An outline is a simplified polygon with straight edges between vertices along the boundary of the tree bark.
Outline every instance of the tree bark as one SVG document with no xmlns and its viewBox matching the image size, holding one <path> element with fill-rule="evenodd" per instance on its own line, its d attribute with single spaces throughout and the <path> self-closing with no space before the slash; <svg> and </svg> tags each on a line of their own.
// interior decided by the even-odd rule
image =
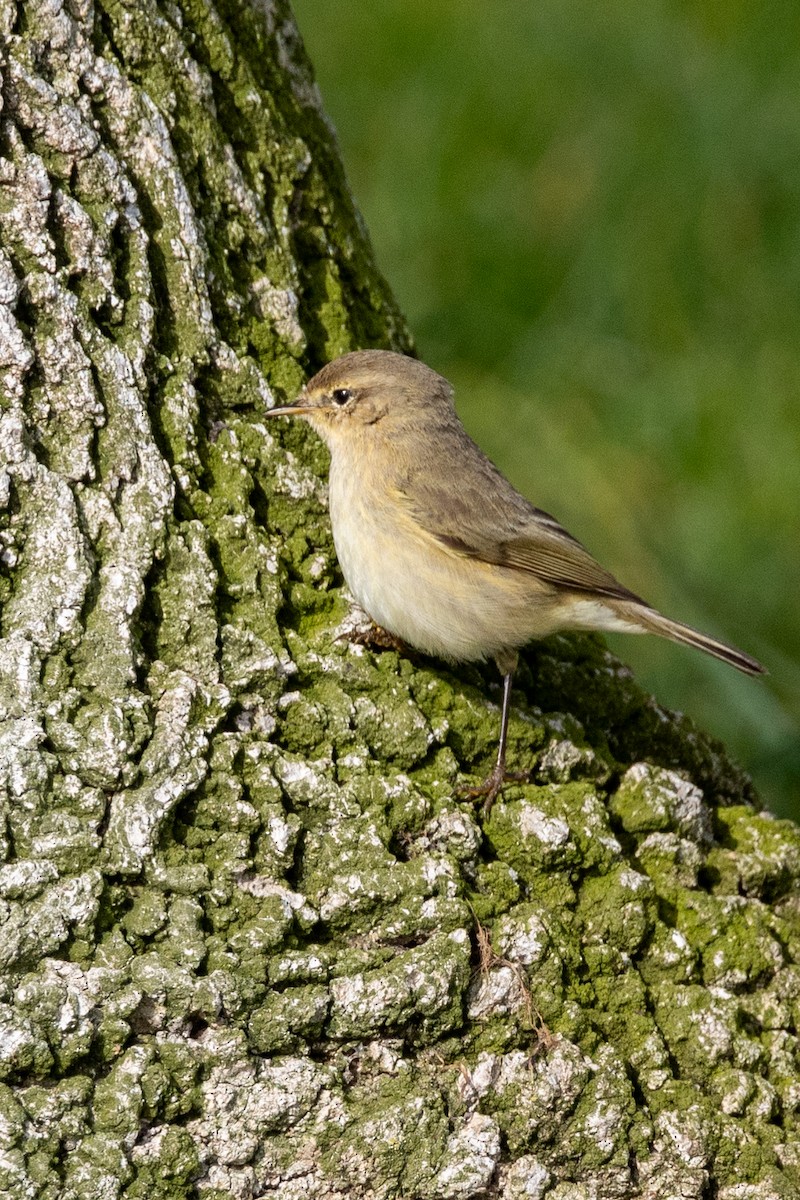
<svg viewBox="0 0 800 1200">
<path fill-rule="evenodd" d="M 647 697 L 596 639 L 556 639 L 531 651 L 521 672 L 509 743 L 514 764 L 532 767 L 532 783 L 509 791 L 485 822 L 455 791 L 487 765 L 496 744 L 498 690 L 490 672 L 450 670 L 342 641 L 349 618 L 325 514 L 324 452 L 308 430 L 265 428 L 264 407 L 294 394 L 309 370 L 353 346 L 409 347 L 408 333 L 372 258 L 288 6 L 280 0 L 33 0 L 23 5 L 0 1 L 0 448 L 2 640 L 0 644 L 0 1194 L 13 1198 L 334 1197 L 770 1200 L 799 1194 L 800 835 L 755 809 L 749 784 L 715 743 Z"/>
</svg>

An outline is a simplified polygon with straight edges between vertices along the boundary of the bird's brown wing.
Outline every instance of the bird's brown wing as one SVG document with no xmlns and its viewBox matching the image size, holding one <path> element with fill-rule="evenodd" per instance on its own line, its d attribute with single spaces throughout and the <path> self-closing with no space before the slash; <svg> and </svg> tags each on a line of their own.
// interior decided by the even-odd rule
<svg viewBox="0 0 800 1200">
<path fill-rule="evenodd" d="M 522 497 L 475 445 L 479 457 L 468 462 L 456 490 L 450 480 L 444 485 L 434 471 L 416 472 L 401 483 L 396 492 L 409 516 L 440 543 L 457 552 L 484 562 L 531 573 L 541 580 L 561 589 L 647 603 L 622 585 L 590 555 L 588 551 L 549 514 L 536 508 Z"/>
<path fill-rule="evenodd" d="M 636 601 L 645 602 L 618 582 L 613 575 L 597 563 L 588 552 L 565 531 L 559 536 L 548 529 L 530 531 L 510 539 L 483 546 L 472 545 L 461 536 L 435 535 L 442 544 L 481 561 L 528 572 L 561 589 Z"/>
</svg>

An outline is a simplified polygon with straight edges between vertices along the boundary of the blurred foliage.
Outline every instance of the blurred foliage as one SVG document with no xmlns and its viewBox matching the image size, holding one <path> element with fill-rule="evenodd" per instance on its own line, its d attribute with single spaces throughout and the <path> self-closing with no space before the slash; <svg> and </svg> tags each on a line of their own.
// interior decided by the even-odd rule
<svg viewBox="0 0 800 1200">
<path fill-rule="evenodd" d="M 663 702 L 688 712 L 726 741 L 755 776 L 765 800 L 779 813 L 800 817 L 800 244 L 800 5 L 749 0 L 638 3 L 634 0 L 503 0 L 490 6 L 473 0 L 369 0 L 296 0 L 295 10 L 381 263 L 412 325 L 421 356 L 456 383 L 459 410 L 472 433 L 526 495 L 555 514 L 621 579 L 667 612 L 735 642 L 763 659 L 772 673 L 766 682 L 750 680 L 713 661 L 654 639 L 609 639 Z"/>
</svg>

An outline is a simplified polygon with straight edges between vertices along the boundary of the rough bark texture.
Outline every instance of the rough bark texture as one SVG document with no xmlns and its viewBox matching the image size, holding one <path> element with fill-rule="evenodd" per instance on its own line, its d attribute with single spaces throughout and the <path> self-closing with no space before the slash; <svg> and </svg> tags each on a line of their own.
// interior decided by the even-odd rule
<svg viewBox="0 0 800 1200">
<path fill-rule="evenodd" d="M 295 390 L 307 369 L 354 345 L 407 345 L 402 324 L 369 255 L 288 9 L 265 0 L 0 1 L 2 108 L 0 115 L 0 594 L 3 604 L 0 650 L 0 1194 L 11 1198 L 336 1197 L 767 1200 L 799 1194 L 800 840 L 796 828 L 757 813 L 746 782 L 717 747 L 648 698 L 596 641 L 560 639 L 530 653 L 511 727 L 512 760 L 535 766 L 532 785 L 510 791 L 485 823 L 454 795 L 463 771 L 483 772 L 495 747 L 497 712 L 491 674 L 447 671 L 335 640 L 347 616 L 325 514 L 323 453 L 307 430 L 264 428 L 263 407 Z"/>
</svg>

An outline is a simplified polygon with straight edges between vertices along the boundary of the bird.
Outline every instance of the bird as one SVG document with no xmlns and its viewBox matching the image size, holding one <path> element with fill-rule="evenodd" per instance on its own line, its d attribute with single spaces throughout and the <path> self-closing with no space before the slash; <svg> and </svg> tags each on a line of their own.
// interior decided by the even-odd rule
<svg viewBox="0 0 800 1200">
<path fill-rule="evenodd" d="M 490 776 L 467 794 L 483 798 L 486 815 L 506 782 L 527 777 L 506 770 L 506 748 L 512 687 L 520 649 L 528 643 L 565 630 L 651 633 L 701 650 L 752 676 L 766 673 L 761 663 L 737 648 L 664 615 L 618 581 L 552 515 L 534 506 L 511 484 L 469 435 L 456 412 L 452 385 L 417 358 L 387 350 L 367 349 L 349 352 L 328 363 L 309 380 L 293 403 L 267 410 L 268 417 L 302 417 L 325 442 L 330 453 L 329 506 L 334 545 L 345 581 L 356 601 L 382 631 L 409 648 L 451 663 L 494 661 L 503 679 L 503 696 L 497 757 Z"/>
</svg>

